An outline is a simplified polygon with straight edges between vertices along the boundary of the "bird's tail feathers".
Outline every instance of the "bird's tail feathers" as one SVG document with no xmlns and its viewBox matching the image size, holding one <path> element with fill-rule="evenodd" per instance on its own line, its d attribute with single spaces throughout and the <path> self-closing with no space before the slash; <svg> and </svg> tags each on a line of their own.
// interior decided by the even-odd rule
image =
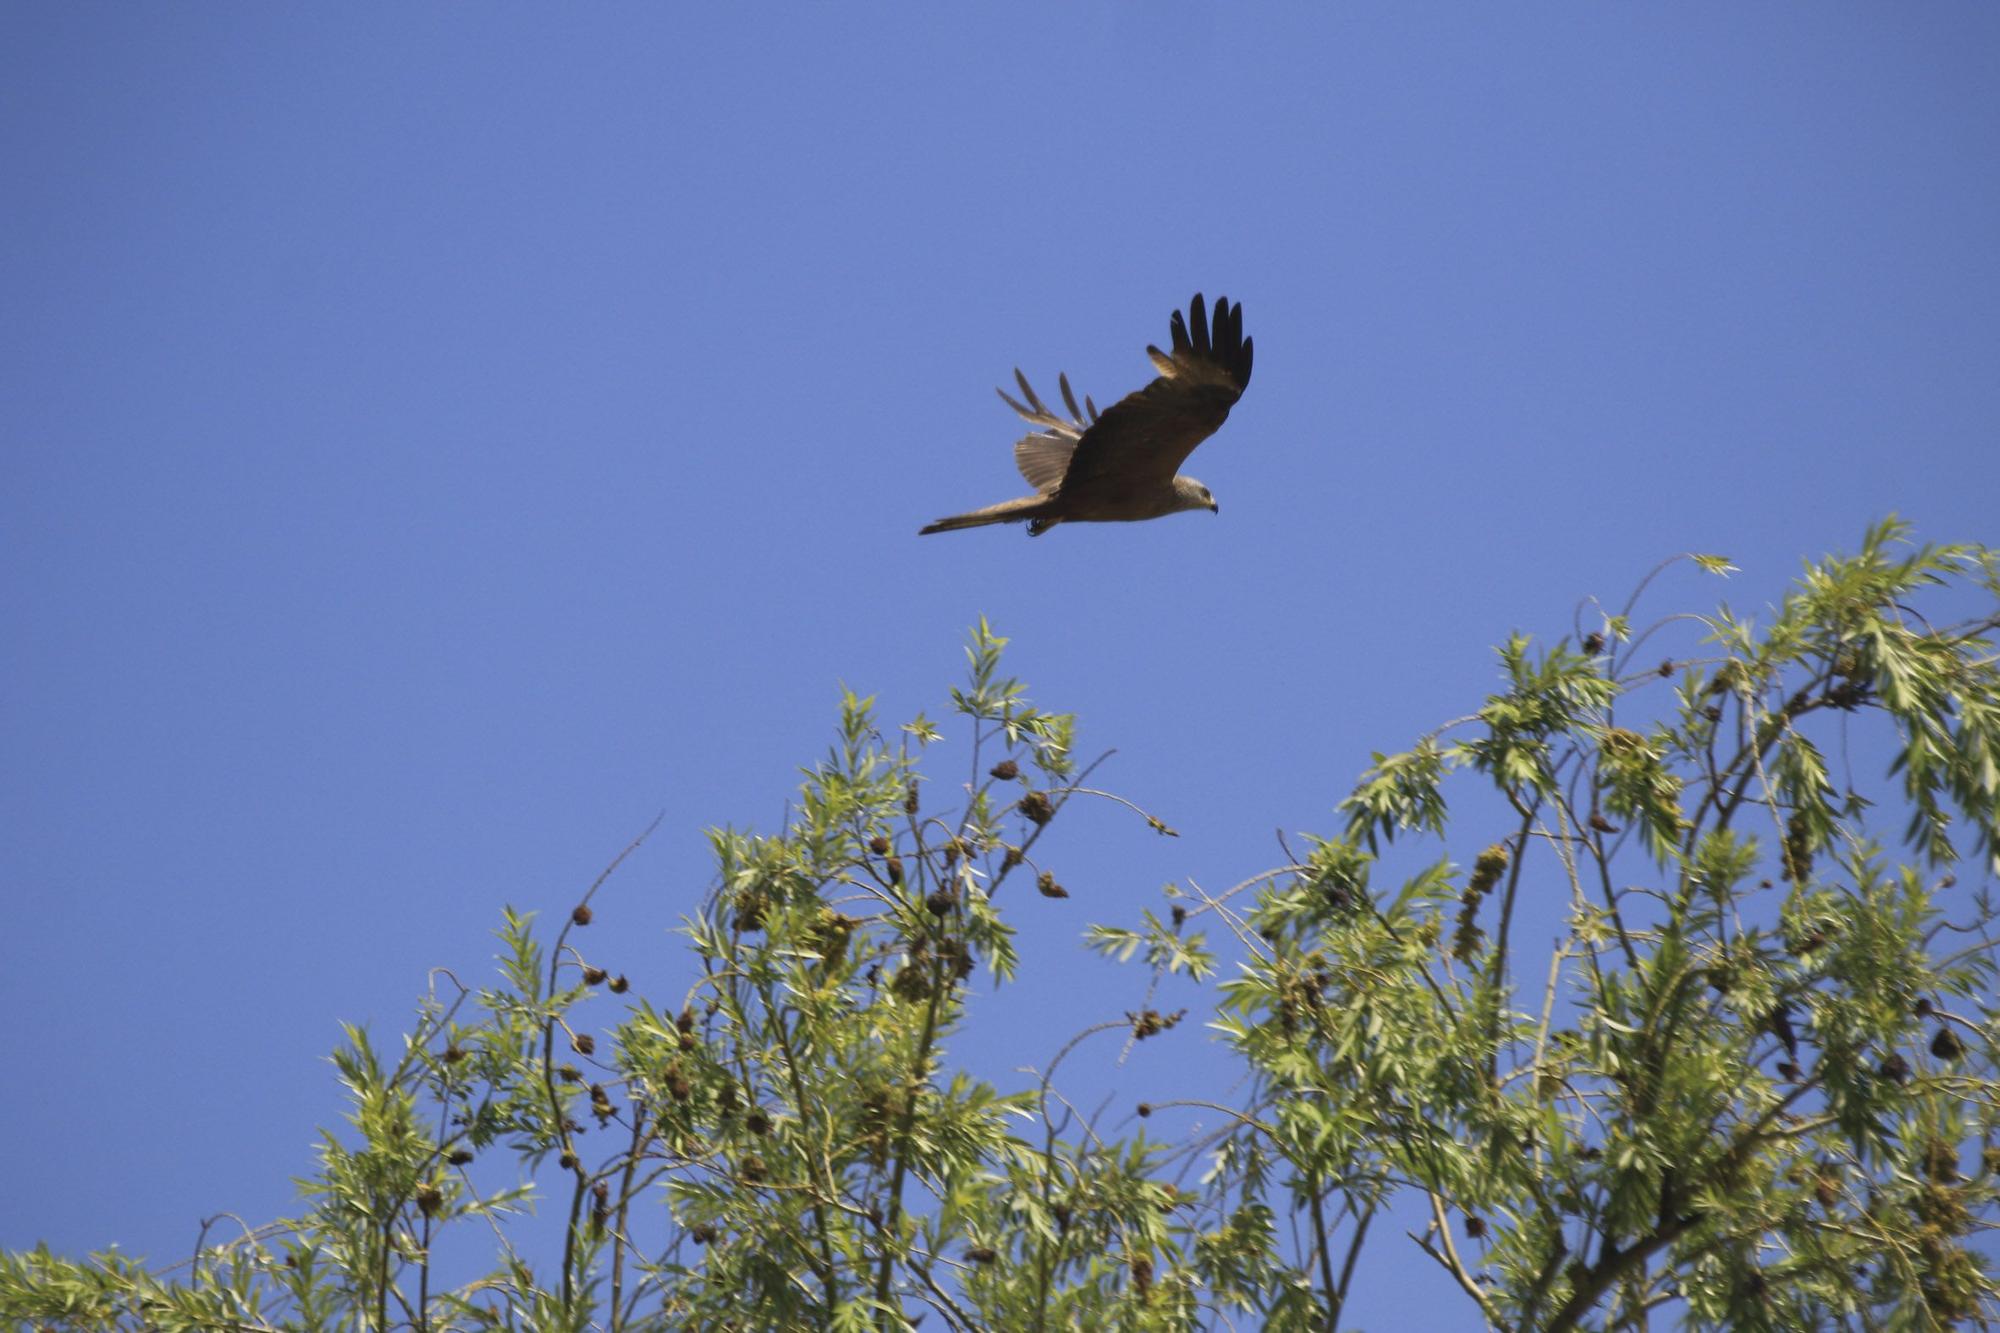
<svg viewBox="0 0 2000 1333">
<path fill-rule="evenodd" d="M 920 529 L 919 535 L 1004 523 L 1038 519 L 1044 515 L 1049 497 L 1040 494 L 1014 499 L 964 513 L 940 519 Z"/>
</svg>

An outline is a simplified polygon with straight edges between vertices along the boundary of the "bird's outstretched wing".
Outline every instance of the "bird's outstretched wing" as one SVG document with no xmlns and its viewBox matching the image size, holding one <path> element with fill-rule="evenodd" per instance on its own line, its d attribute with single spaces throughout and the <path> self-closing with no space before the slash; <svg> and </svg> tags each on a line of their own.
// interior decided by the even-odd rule
<svg viewBox="0 0 2000 1333">
<path fill-rule="evenodd" d="M 1014 447 L 1015 462 L 1025 480 L 1043 494 L 1051 494 L 1060 486 L 1078 442 L 1100 414 L 1087 395 L 1081 410 L 1065 374 L 1059 375 L 1059 388 L 1071 416 L 1064 418 L 1047 408 L 1019 369 L 1015 369 L 1016 382 L 1026 401 L 1018 401 L 1002 390 L 997 390 L 1002 399 L 1025 420 L 1044 429 L 1021 438 Z"/>
<path fill-rule="evenodd" d="M 1201 294 L 1194 295 L 1186 322 L 1177 309 L 1171 317 L 1171 352 L 1150 346 L 1146 349 L 1160 376 L 1098 414 L 1075 442 L 1061 489 L 1072 492 L 1103 485 L 1168 488 L 1183 462 L 1199 444 L 1220 427 L 1250 381 L 1254 342 L 1242 336 L 1242 308 L 1219 296 L 1210 322 Z"/>
</svg>

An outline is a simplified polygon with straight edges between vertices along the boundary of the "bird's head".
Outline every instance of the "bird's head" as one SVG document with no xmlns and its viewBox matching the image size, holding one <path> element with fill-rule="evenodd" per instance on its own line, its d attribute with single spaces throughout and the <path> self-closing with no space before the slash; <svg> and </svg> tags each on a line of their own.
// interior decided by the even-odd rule
<svg viewBox="0 0 2000 1333">
<path fill-rule="evenodd" d="M 1177 511 L 1204 509 L 1219 514 L 1219 505 L 1207 486 L 1190 477 L 1178 474 L 1173 481 Z"/>
</svg>

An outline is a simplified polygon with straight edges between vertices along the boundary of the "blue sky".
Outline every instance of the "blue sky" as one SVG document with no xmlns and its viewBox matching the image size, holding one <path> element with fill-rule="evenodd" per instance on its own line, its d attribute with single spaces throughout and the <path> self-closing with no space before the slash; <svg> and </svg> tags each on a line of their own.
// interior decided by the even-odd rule
<svg viewBox="0 0 2000 1333">
<path fill-rule="evenodd" d="M 650 995 L 679 996 L 690 962 L 665 932 L 706 886 L 705 826 L 777 823 L 799 766 L 824 750 L 841 681 L 880 697 L 886 721 L 942 710 L 967 625 L 988 615 L 1041 703 L 1081 713 L 1083 750 L 1118 749 L 1099 778 L 1183 831 L 1160 841 L 1110 807 L 1080 811 L 1054 839 L 1068 915 L 1022 903 L 1026 972 L 958 1051 L 995 1078 L 1141 999 L 1144 977 L 1082 958 L 1084 921 L 1130 921 L 1168 879 L 1224 887 L 1280 860 L 1272 830 L 1330 829 L 1331 808 L 1368 757 L 1473 706 L 1494 678 L 1489 646 L 1516 628 L 1555 638 L 1585 595 L 1619 598 L 1664 555 L 1713 549 L 1744 568 L 1726 589 L 1677 573 L 1658 592 L 1662 609 L 1773 600 L 1799 565 L 1895 509 L 1933 540 L 2000 540 L 2000 10 L 1978 5 L 793 7 L 10 6 L 0 18 L 0 619 L 0 901 L 0 1061 L 16 1074 L 0 1112 L 0 1244 L 183 1255 L 203 1215 L 278 1215 L 337 1101 L 325 1055 L 344 1020 L 398 1032 L 433 965 L 483 979 L 501 903 L 559 913 L 658 811 L 664 827 L 608 889 L 597 940 Z M 1102 405 L 1145 381 L 1144 348 L 1195 290 L 1242 300 L 1258 370 L 1229 424 L 1190 463 L 1222 508 L 1144 524 L 914 536 L 927 519 L 1021 493 L 1008 458 L 1017 423 L 991 391 L 1017 364 L 1048 388 L 1060 368 Z M 1201 1038 L 1102 1074 L 1121 1097 L 1159 1096 Z"/>
</svg>

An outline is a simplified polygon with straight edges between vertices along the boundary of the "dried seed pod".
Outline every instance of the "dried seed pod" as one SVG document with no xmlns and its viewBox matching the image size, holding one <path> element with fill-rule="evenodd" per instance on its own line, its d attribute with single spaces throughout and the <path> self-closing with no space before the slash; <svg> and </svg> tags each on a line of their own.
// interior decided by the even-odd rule
<svg viewBox="0 0 2000 1333">
<path fill-rule="evenodd" d="M 886 835 L 877 834 L 869 840 L 868 846 L 870 851 L 877 856 L 886 855 L 891 849 L 892 843 Z"/>
<path fill-rule="evenodd" d="M 589 925 L 593 918 L 593 912 L 587 904 L 578 904 L 571 913 L 571 919 L 574 924 L 580 927 Z"/>
<path fill-rule="evenodd" d="M 1019 766 L 1011 759 L 1006 759 L 995 765 L 990 771 L 990 776 L 994 779 L 1000 781 L 1011 781 L 1019 776 Z"/>
<path fill-rule="evenodd" d="M 1038 876 L 1037 885 L 1038 892 L 1044 897 L 1054 899 L 1065 899 L 1069 897 L 1068 891 L 1054 880 L 1053 873 L 1044 871 Z"/>
<path fill-rule="evenodd" d="M 1472 873 L 1466 887 L 1466 894 L 1473 897 L 1483 895 L 1492 889 L 1509 864 L 1511 855 L 1509 848 L 1505 844 L 1497 843 L 1489 846 L 1476 857 Z"/>
<path fill-rule="evenodd" d="M 585 983 L 591 985 L 600 984 L 606 980 L 608 975 L 605 970 L 594 966 L 585 966 L 582 973 Z"/>
<path fill-rule="evenodd" d="M 1055 812 L 1053 804 L 1043 792 L 1031 791 L 1024 795 L 1018 803 L 1018 807 L 1023 817 L 1038 825 L 1046 824 L 1053 816 Z"/>
<path fill-rule="evenodd" d="M 1769 1018 L 1769 1027 L 1783 1044 L 1789 1057 L 1796 1062 L 1798 1055 L 1798 1040 L 1791 1018 L 1788 1004 L 1780 1003 L 1774 1009 Z"/>
</svg>

